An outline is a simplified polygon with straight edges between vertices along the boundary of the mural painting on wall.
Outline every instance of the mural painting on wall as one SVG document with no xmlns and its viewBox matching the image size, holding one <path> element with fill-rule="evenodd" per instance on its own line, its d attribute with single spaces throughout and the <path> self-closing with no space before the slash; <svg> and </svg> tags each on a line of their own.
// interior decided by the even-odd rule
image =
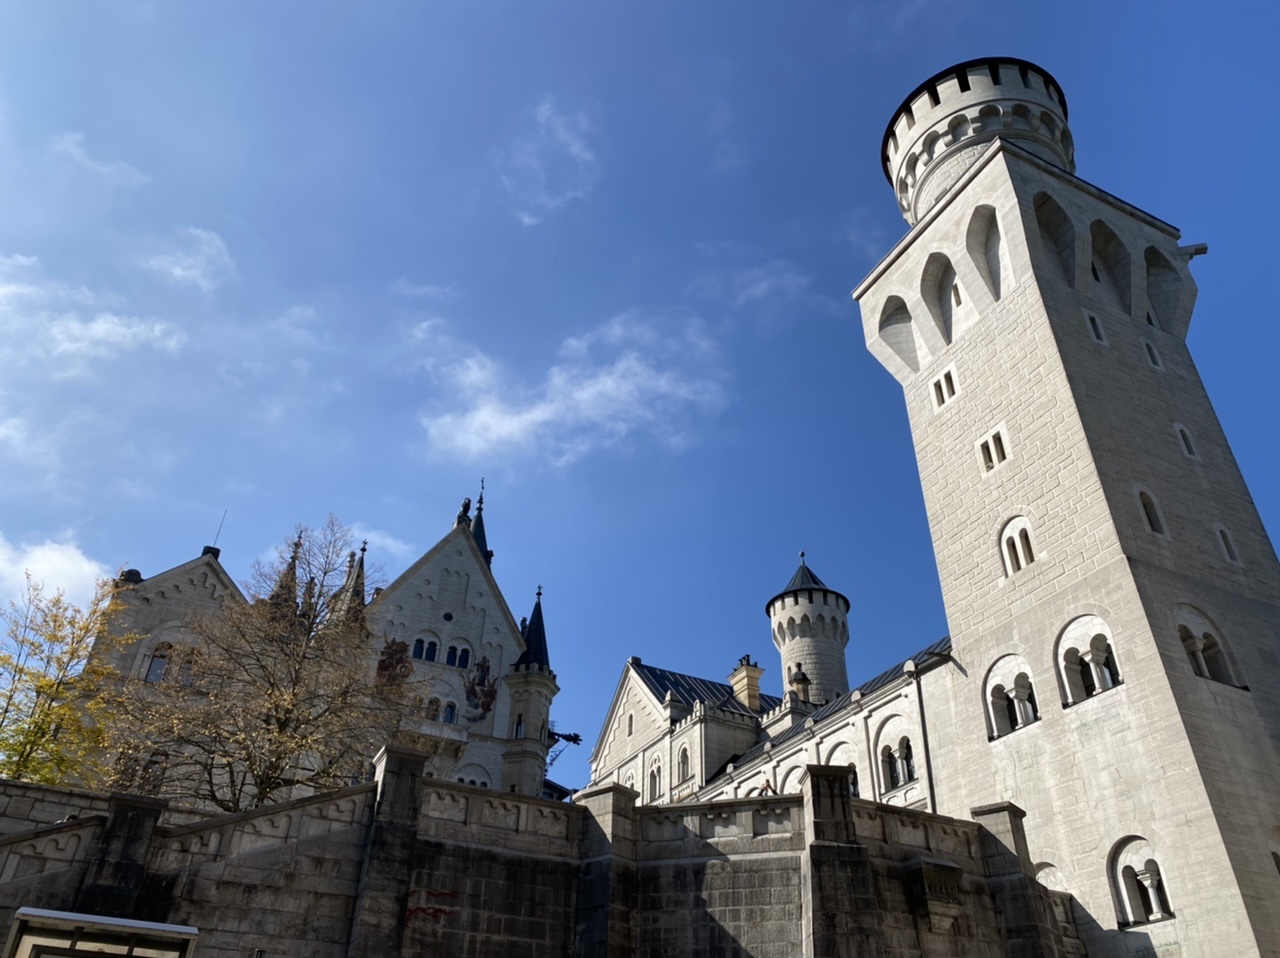
<svg viewBox="0 0 1280 958">
<path fill-rule="evenodd" d="M 378 661 L 376 669 L 376 681 L 380 684 L 398 683 L 408 677 L 412 672 L 412 666 L 409 660 L 409 648 L 406 642 L 387 639 Z"/>
<path fill-rule="evenodd" d="M 482 721 L 490 712 L 496 699 L 496 680 L 490 679 L 490 664 L 487 656 L 481 656 L 472 672 L 468 675 L 465 687 L 465 694 L 467 706 L 464 717 L 472 723 Z"/>
</svg>

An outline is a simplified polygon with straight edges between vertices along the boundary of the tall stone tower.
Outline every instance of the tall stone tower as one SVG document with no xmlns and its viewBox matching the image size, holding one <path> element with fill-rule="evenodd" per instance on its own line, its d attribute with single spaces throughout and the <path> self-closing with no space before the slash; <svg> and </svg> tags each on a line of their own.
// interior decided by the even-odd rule
<svg viewBox="0 0 1280 958">
<path fill-rule="evenodd" d="M 930 707 L 929 747 L 940 813 L 967 817 L 976 806 L 1010 800 L 1025 809 L 1029 850 L 1042 882 L 1074 894 L 1077 924 L 1091 956 L 1165 952 L 1191 956 L 1280 955 L 1280 606 L 1280 566 L 1184 342 L 1197 292 L 1187 262 L 1205 247 L 1180 246 L 1177 229 L 1076 176 L 1064 94 L 1048 72 L 1023 60 L 995 58 L 966 62 L 931 77 L 904 100 L 885 132 L 882 164 L 911 230 L 856 289 L 869 349 L 904 389 L 952 636 L 955 666 L 922 677 Z"/>
<path fill-rule="evenodd" d="M 804 700 L 820 704 L 831 701 L 849 690 L 845 652 L 849 637 L 847 618 L 850 605 L 846 597 L 825 585 L 806 565 L 802 551 L 800 565 L 786 587 L 767 604 L 766 611 L 770 619 L 773 641 L 779 653 L 784 684 L 783 692 L 794 691 Z"/>
</svg>

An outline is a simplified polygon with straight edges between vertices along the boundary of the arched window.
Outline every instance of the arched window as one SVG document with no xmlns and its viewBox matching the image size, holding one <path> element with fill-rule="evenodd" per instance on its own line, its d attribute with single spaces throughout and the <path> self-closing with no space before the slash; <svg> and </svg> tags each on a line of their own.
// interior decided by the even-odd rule
<svg viewBox="0 0 1280 958">
<path fill-rule="evenodd" d="M 173 646 L 168 642 L 157 645 L 153 652 L 143 681 L 152 684 L 161 682 L 165 677 L 170 658 L 173 652 Z"/>
<path fill-rule="evenodd" d="M 458 663 L 458 650 L 456 646 L 450 646 L 447 651 L 446 658 L 446 665 L 451 666 L 456 666 Z"/>
<path fill-rule="evenodd" d="M 627 719 L 627 735 L 628 737 L 632 736 L 634 731 L 633 726 L 634 724 L 633 719 L 633 715 L 628 714 Z"/>
<path fill-rule="evenodd" d="M 1194 673 L 1198 676 L 1229 685 L 1238 685 L 1220 633 L 1201 613 L 1189 606 L 1179 606 L 1178 634 Z"/>
<path fill-rule="evenodd" d="M 1055 656 L 1057 660 L 1064 707 L 1068 707 L 1121 684 L 1120 672 L 1111 644 L 1110 630 L 1105 621 L 1095 615 L 1085 615 L 1072 620 L 1063 630 L 1057 641 Z"/>
<path fill-rule="evenodd" d="M 458 667 L 464 669 L 468 668 L 470 663 L 470 650 L 465 648 L 464 648 L 459 651 L 457 662 Z"/>
<path fill-rule="evenodd" d="M 897 759 L 890 746 L 886 745 L 882 750 L 881 755 L 882 777 L 884 788 L 888 791 L 898 788 L 902 784 Z"/>
<path fill-rule="evenodd" d="M 1006 577 L 1012 576 L 1033 563 L 1036 558 L 1032 543 L 1029 523 L 1025 516 L 1016 516 L 1008 521 L 1001 533 L 1001 556 Z"/>
<path fill-rule="evenodd" d="M 440 718 L 441 708 L 441 701 L 437 698 L 432 698 L 427 703 L 424 714 L 426 719 L 437 722 Z"/>
<path fill-rule="evenodd" d="M 899 760 L 901 767 L 903 783 L 913 782 L 917 779 L 912 747 L 909 739 L 904 737 L 900 742 L 899 751 Z"/>
<path fill-rule="evenodd" d="M 1152 495 L 1147 490 L 1140 490 L 1138 496 L 1139 502 L 1149 531 L 1159 535 L 1166 535 L 1165 527 L 1157 505 Z"/>
<path fill-rule="evenodd" d="M 855 798 L 860 797 L 858 774 L 855 766 L 850 765 L 849 779 L 850 795 Z"/>
<path fill-rule="evenodd" d="M 425 654 L 425 643 L 423 639 L 419 638 L 414 641 L 411 654 L 412 658 L 417 659 L 423 659 Z"/>
<path fill-rule="evenodd" d="M 448 724 L 452 724 L 456 722 L 456 704 L 451 702 L 444 705 L 443 716 L 443 721 Z"/>
<path fill-rule="evenodd" d="M 1121 841 L 1112 851 L 1110 863 L 1110 878 L 1120 926 L 1125 927 L 1163 920 L 1173 917 L 1167 888 L 1151 845 L 1143 838 L 1134 836 Z"/>
<path fill-rule="evenodd" d="M 1029 666 L 1021 656 L 1010 654 L 999 658 L 988 672 L 985 682 L 988 725 L 991 738 L 998 738 L 1036 722 L 1040 717 L 1037 700 L 1031 679 Z"/>
<path fill-rule="evenodd" d="M 426 661 L 434 662 L 437 658 L 438 647 L 436 642 L 432 641 L 426 644 L 424 657 Z"/>
<path fill-rule="evenodd" d="M 657 803 L 661 797 L 661 770 L 659 766 L 656 766 L 650 770 L 649 779 L 649 799 L 650 803 Z"/>
<path fill-rule="evenodd" d="M 679 757 L 679 776 L 681 782 L 688 780 L 691 774 L 689 753 L 687 748 L 682 747 Z"/>
<path fill-rule="evenodd" d="M 523 738 L 525 729 L 524 723 L 523 714 L 518 714 L 513 731 L 513 738 L 518 739 Z"/>
</svg>

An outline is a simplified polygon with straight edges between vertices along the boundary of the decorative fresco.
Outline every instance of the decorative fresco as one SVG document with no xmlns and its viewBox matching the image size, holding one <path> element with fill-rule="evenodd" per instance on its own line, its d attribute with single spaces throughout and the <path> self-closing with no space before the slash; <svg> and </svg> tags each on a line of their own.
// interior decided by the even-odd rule
<svg viewBox="0 0 1280 958">
<path fill-rule="evenodd" d="M 496 699 L 496 680 L 490 678 L 490 664 L 487 656 L 480 656 L 472 672 L 468 675 L 465 687 L 466 707 L 463 713 L 466 720 L 473 723 L 481 721 L 488 716 Z"/>
<path fill-rule="evenodd" d="M 407 642 L 387 639 L 378 661 L 376 671 L 376 681 L 380 684 L 388 684 L 399 683 L 408 677 L 412 672 L 412 666 L 409 660 L 409 648 Z"/>
</svg>

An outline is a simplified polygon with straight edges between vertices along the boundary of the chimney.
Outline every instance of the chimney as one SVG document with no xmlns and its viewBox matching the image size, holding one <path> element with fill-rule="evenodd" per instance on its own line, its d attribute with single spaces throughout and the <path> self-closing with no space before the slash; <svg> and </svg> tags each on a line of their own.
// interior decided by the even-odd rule
<svg viewBox="0 0 1280 958">
<path fill-rule="evenodd" d="M 737 668 L 729 675 L 729 681 L 732 686 L 735 697 L 743 704 L 753 711 L 759 712 L 761 706 L 760 699 L 760 680 L 763 670 L 755 663 L 750 661 L 749 655 L 745 655 L 739 660 Z"/>
<path fill-rule="evenodd" d="M 211 556 L 217 561 L 220 557 L 220 548 L 212 545 L 207 545 L 203 547 L 201 555 L 204 556 Z"/>
</svg>

